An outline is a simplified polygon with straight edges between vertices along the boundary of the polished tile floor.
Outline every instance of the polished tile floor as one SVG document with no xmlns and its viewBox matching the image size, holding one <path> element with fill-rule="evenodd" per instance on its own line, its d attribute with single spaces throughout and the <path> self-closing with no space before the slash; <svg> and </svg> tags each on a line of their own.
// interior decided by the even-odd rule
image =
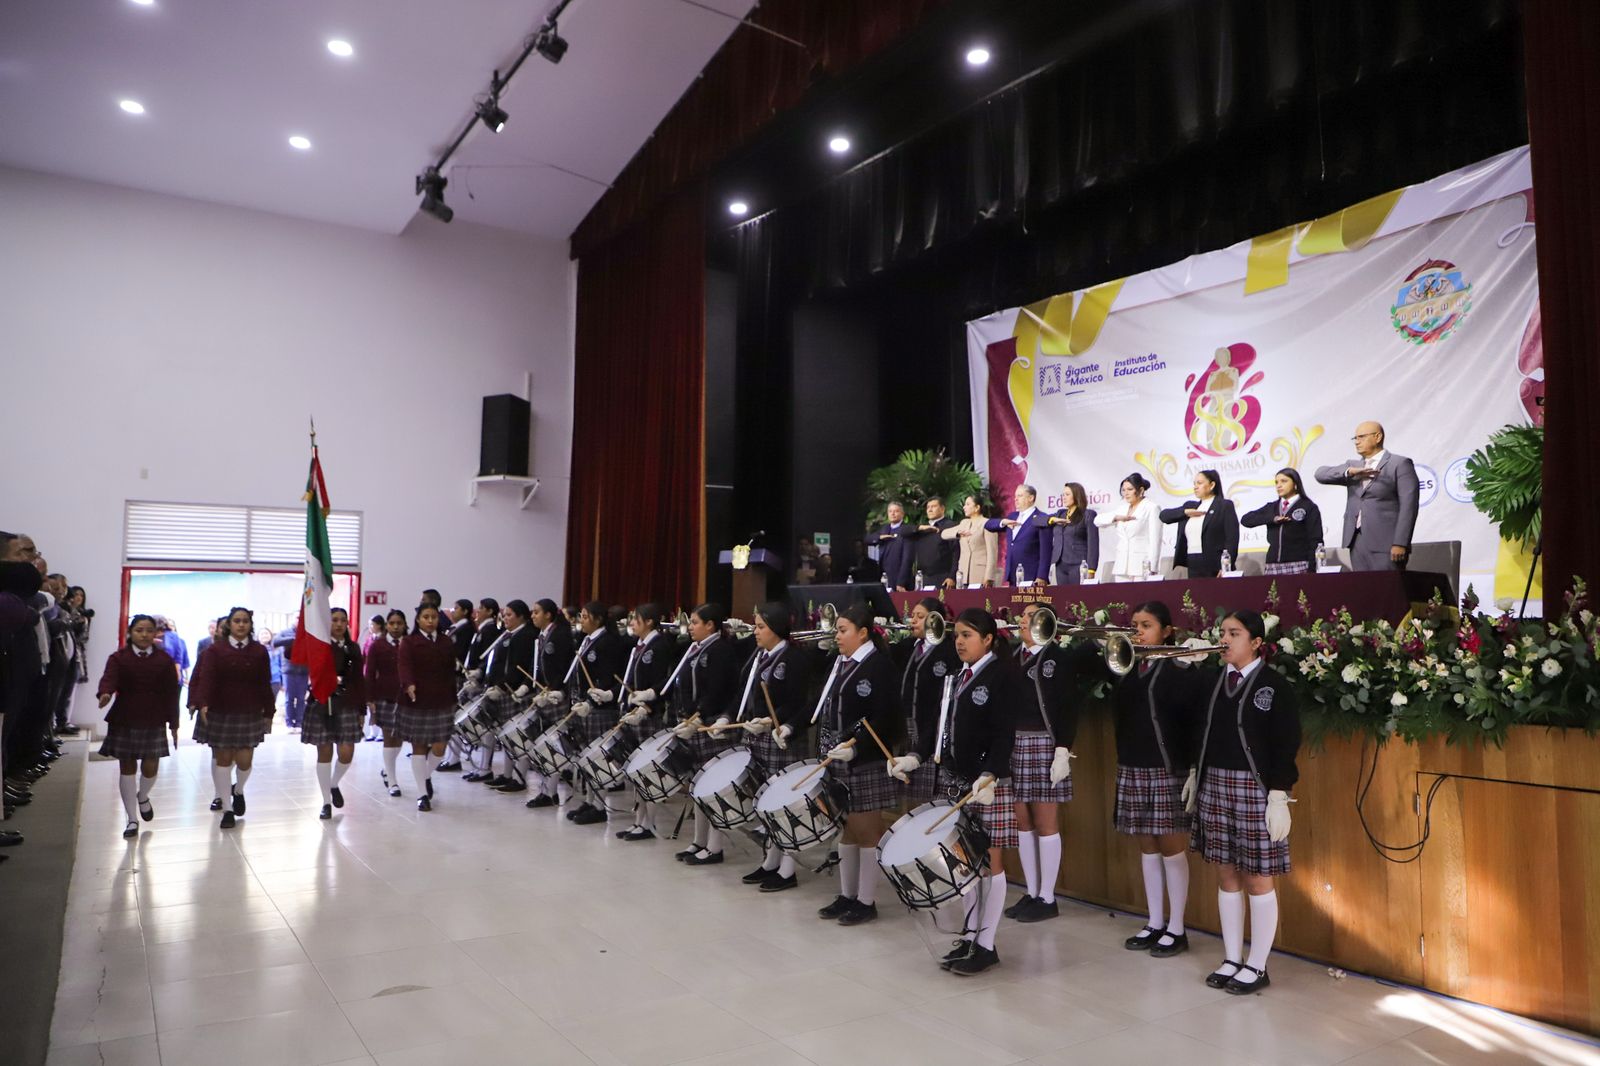
<svg viewBox="0 0 1600 1066">
<path fill-rule="evenodd" d="M 538 1063 L 896 1066 L 1087 1063 L 1247 1064 L 1598 1063 L 1600 1047 L 1508 1016 L 1276 957 L 1270 992 L 1236 1000 L 1200 983 L 1217 953 L 1214 939 L 1198 934 L 1193 954 L 1159 962 L 1124 951 L 1119 943 L 1139 922 L 1067 904 L 1059 921 L 1001 930 L 1002 967 L 972 980 L 943 974 L 934 962 L 948 941 L 894 904 L 877 924 L 850 929 L 817 921 L 813 910 L 832 898 L 833 878 L 804 876 L 800 890 L 765 896 L 737 883 L 755 854 L 747 848 L 721 867 L 689 869 L 671 860 L 671 843 L 630 844 L 441 773 L 434 813 L 418 814 L 407 766 L 400 766 L 405 799 L 389 799 L 380 788 L 378 744 L 363 744 L 343 788 L 348 803 L 331 822 L 320 822 L 311 751 L 280 732 L 258 751 L 245 820 L 228 834 L 216 828 L 206 750 L 186 741 L 155 786 L 155 817 L 134 841 L 124 841 L 114 762 L 88 765 L 49 1062 L 61 1066 L 240 1066 L 310 1064 Z"/>
</svg>

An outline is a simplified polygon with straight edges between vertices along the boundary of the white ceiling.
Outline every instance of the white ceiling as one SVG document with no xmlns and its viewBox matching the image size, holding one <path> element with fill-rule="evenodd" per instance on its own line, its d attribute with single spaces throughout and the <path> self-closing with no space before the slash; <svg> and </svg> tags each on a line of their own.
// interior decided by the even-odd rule
<svg viewBox="0 0 1600 1066">
<path fill-rule="evenodd" d="M 9 0 L 0 4 L 0 163 L 396 234 L 416 213 L 413 179 L 454 138 L 495 68 L 508 66 L 554 4 L 549 0 L 157 0 L 149 8 L 127 0 Z M 463 220 L 549 237 L 566 237 L 639 147 L 736 27 L 737 21 L 679 0 L 575 0 L 559 20 L 570 49 L 559 66 L 532 55 L 501 98 L 511 121 L 499 136 L 478 125 L 448 166 L 446 201 Z M 736 17 L 748 13 L 754 0 L 694 0 Z M 354 44 L 354 58 L 341 60 L 327 52 L 326 41 L 337 36 Z M 124 96 L 144 103 L 146 114 L 130 117 L 117 107 Z M 295 133 L 311 138 L 311 152 L 294 151 L 286 142 Z"/>
</svg>

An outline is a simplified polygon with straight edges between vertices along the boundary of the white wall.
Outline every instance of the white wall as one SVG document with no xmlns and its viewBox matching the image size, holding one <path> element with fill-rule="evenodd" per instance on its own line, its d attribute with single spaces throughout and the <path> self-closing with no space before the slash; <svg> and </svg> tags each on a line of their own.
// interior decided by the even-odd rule
<svg viewBox="0 0 1600 1066">
<path fill-rule="evenodd" d="M 435 585 L 447 596 L 560 597 L 570 459 L 573 273 L 563 244 L 422 217 L 396 237 L 0 167 L 0 527 L 32 534 L 53 567 L 84 587 L 99 616 L 92 651 L 94 677 L 115 645 L 124 503 L 127 499 L 294 506 L 303 487 L 308 457 L 307 416 L 314 413 L 332 503 L 365 513 L 364 587 L 388 591 L 390 605 L 413 607 L 418 589 Z M 510 486 L 489 486 L 467 507 L 467 480 L 477 472 L 481 397 L 520 390 L 527 372 L 533 373 L 533 473 L 544 481 L 532 505 L 520 512 Z M 80 697 L 79 718 L 98 718 Z"/>
</svg>

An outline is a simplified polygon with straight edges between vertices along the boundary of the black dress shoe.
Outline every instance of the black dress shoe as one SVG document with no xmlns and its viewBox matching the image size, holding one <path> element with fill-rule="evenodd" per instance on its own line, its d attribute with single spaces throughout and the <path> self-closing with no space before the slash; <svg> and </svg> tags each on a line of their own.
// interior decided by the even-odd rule
<svg viewBox="0 0 1600 1066">
<path fill-rule="evenodd" d="M 554 806 L 558 803 L 555 798 L 548 795 L 542 794 L 524 803 L 526 807 L 532 809 L 538 809 Z"/>
<path fill-rule="evenodd" d="M 8 847 L 20 845 L 24 843 L 24 836 L 19 832 L 4 830 L 0 832 L 0 847 Z"/>
<path fill-rule="evenodd" d="M 476 783 L 490 780 L 490 775 L 482 772 L 475 771 L 464 774 L 462 780 L 468 782 Z"/>
<path fill-rule="evenodd" d="M 521 793 L 527 791 L 527 785 L 524 783 L 513 780 L 504 785 L 498 786 L 495 790 L 501 793 L 510 794 Z"/>
<path fill-rule="evenodd" d="M 699 846 L 692 845 L 688 848 L 675 853 L 675 860 L 682 862 L 686 862 L 698 854 Z"/>
<path fill-rule="evenodd" d="M 1140 932 L 1124 940 L 1124 947 L 1129 950 L 1147 950 L 1155 943 L 1156 939 L 1164 930 L 1156 927 L 1146 926 Z"/>
<path fill-rule="evenodd" d="M 702 856 L 698 854 L 684 859 L 685 864 L 693 866 L 721 864 L 726 860 L 722 851 L 709 852 Z"/>
<path fill-rule="evenodd" d="M 763 867 L 759 867 L 740 878 L 743 883 L 749 885 L 761 884 L 767 880 L 769 876 L 775 873 L 775 871 L 770 871 Z"/>
<path fill-rule="evenodd" d="M 128 821 L 122 834 L 124 839 L 128 839 L 137 837 L 139 832 L 137 821 Z"/>
<path fill-rule="evenodd" d="M 388 785 L 388 795 L 394 798 L 398 798 L 402 796 L 401 790 L 397 784 L 391 784 Z"/>
<path fill-rule="evenodd" d="M 5 802 L 8 806 L 15 807 L 21 807 L 29 805 L 32 801 L 31 796 L 22 796 L 14 795 L 7 793 Z"/>
<path fill-rule="evenodd" d="M 655 833 L 647 828 L 637 827 L 619 835 L 623 840 L 630 841 L 639 841 L 655 839 Z"/>
<path fill-rule="evenodd" d="M 1046 903 L 1040 897 L 1035 897 L 1028 907 L 1024 908 L 1016 917 L 1017 922 L 1024 924 L 1040 922 L 1059 917 L 1059 909 L 1057 903 L 1053 901 Z"/>
<path fill-rule="evenodd" d="M 1003 912 L 1004 917 L 1014 919 L 1021 913 L 1034 898 L 1026 894 L 1015 903 L 1005 908 Z"/>
<path fill-rule="evenodd" d="M 798 880 L 794 874 L 784 878 L 773 871 L 767 879 L 761 883 L 759 890 L 764 893 L 780 892 L 798 887 Z"/>
<path fill-rule="evenodd" d="M 862 904 L 858 901 L 852 899 L 850 908 L 838 918 L 838 924 L 845 926 L 854 926 L 878 920 L 878 911 L 875 904 Z"/>
<path fill-rule="evenodd" d="M 1232 995 L 1248 995 L 1266 989 L 1270 984 L 1270 979 L 1266 971 L 1245 964 L 1239 967 L 1239 974 L 1248 971 L 1256 976 L 1254 980 L 1246 982 L 1239 981 L 1237 975 L 1229 979 L 1222 989 Z"/>
<path fill-rule="evenodd" d="M 332 809 L 331 804 L 325 804 L 321 806 L 319 814 L 319 819 L 324 820 L 329 820 L 332 816 Z"/>
<path fill-rule="evenodd" d="M 223 814 L 220 825 L 221 829 L 231 829 L 235 827 L 236 817 L 231 810 L 227 810 Z"/>
<path fill-rule="evenodd" d="M 837 920 L 854 906 L 855 900 L 838 894 L 833 902 L 817 911 L 817 915 L 820 919 L 829 920 Z"/>
<path fill-rule="evenodd" d="M 1186 952 L 1189 948 L 1189 942 L 1186 934 L 1179 934 L 1163 933 L 1149 950 L 1152 958 L 1168 958 Z"/>
<path fill-rule="evenodd" d="M 462 769 L 462 764 L 457 761 L 453 761 L 438 764 L 435 769 L 439 772 L 460 772 Z"/>
<path fill-rule="evenodd" d="M 966 958 L 973 950 L 976 944 L 975 939 L 961 939 L 954 942 L 954 948 L 941 959 L 941 968 L 947 970 L 956 962 Z"/>
<path fill-rule="evenodd" d="M 139 813 L 141 818 L 147 822 L 153 820 L 153 806 L 147 799 L 139 804 Z"/>
<path fill-rule="evenodd" d="M 484 782 L 491 787 L 498 788 L 514 783 L 514 779 L 503 775 L 494 775 Z"/>
<path fill-rule="evenodd" d="M 341 791 L 338 786 L 331 786 L 330 793 L 333 807 L 341 809 L 344 805 L 344 799 Z"/>
<path fill-rule="evenodd" d="M 952 962 L 948 968 L 949 972 L 962 976 L 976 975 L 1000 963 L 997 952 L 993 949 L 985 948 L 975 943 L 971 952 L 964 958 Z"/>
<path fill-rule="evenodd" d="M 1217 970 L 1206 976 L 1204 980 L 1209 987 L 1222 990 L 1232 979 L 1233 973 L 1221 974 L 1222 967 L 1233 967 L 1235 973 L 1240 968 L 1241 964 L 1232 960 L 1225 960 Z"/>
<path fill-rule="evenodd" d="M 431 798 L 425 795 L 418 799 L 417 804 L 417 810 L 424 812 L 431 811 Z"/>
<path fill-rule="evenodd" d="M 244 795 L 235 788 L 232 797 L 232 813 L 237 816 L 243 816 L 246 812 L 246 801 Z"/>
<path fill-rule="evenodd" d="M 595 807 L 591 807 L 586 810 L 580 811 L 573 820 L 575 824 L 582 825 L 600 824 L 608 821 L 608 816 L 605 811 Z"/>
<path fill-rule="evenodd" d="M 210 811 L 220 811 L 222 808 L 222 801 L 220 797 L 217 797 L 212 800 L 209 806 Z"/>
</svg>

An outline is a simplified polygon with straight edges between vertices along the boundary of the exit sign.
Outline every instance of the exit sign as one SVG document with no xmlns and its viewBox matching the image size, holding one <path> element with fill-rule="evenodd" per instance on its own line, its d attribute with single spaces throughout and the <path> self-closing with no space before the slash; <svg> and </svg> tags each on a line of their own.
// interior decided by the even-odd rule
<svg viewBox="0 0 1600 1066">
<path fill-rule="evenodd" d="M 387 603 L 387 595 L 386 591 L 363 591 L 363 606 L 385 606 Z"/>
</svg>

